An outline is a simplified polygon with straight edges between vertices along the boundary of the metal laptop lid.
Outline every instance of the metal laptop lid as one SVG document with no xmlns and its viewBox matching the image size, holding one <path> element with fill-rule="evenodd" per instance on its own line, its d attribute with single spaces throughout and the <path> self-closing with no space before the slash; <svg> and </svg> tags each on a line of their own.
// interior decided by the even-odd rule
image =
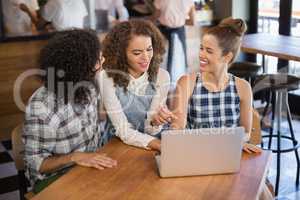
<svg viewBox="0 0 300 200">
<path fill-rule="evenodd" d="M 242 143 L 244 135 L 244 127 L 238 127 L 236 128 L 217 128 L 201 129 L 179 130 L 169 130 L 162 133 L 161 156 L 160 165 L 160 174 L 162 177 L 179 176 L 206 175 L 211 174 L 219 174 L 236 172 L 239 170 L 242 150 Z"/>
</svg>

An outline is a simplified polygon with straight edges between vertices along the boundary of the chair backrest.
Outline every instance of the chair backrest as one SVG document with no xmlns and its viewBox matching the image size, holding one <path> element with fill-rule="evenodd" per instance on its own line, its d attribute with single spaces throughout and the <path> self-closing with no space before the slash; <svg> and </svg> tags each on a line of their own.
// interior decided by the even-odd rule
<svg viewBox="0 0 300 200">
<path fill-rule="evenodd" d="M 22 142 L 22 126 L 21 124 L 14 128 L 11 135 L 12 139 L 12 151 L 14 159 L 15 165 L 16 165 L 16 169 L 19 170 L 19 171 L 24 169 L 24 145 Z"/>
<path fill-rule="evenodd" d="M 250 142 L 251 144 L 255 144 L 256 145 L 261 143 L 261 131 L 260 116 L 257 110 L 253 109 L 253 117 L 252 128 L 250 138 Z"/>
</svg>

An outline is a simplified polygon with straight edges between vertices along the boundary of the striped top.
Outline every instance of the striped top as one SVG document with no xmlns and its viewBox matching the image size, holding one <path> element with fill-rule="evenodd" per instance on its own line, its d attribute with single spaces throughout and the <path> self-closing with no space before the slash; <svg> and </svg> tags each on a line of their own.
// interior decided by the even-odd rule
<svg viewBox="0 0 300 200">
<path fill-rule="evenodd" d="M 187 128 L 193 129 L 202 128 L 208 128 L 231 127 L 235 127 L 239 126 L 240 116 L 240 99 L 236 89 L 235 78 L 233 75 L 229 74 L 229 82 L 227 86 L 223 91 L 213 92 L 208 91 L 203 84 L 200 73 L 198 73 L 195 86 L 191 97 L 189 103 L 188 107 L 187 120 Z"/>
</svg>

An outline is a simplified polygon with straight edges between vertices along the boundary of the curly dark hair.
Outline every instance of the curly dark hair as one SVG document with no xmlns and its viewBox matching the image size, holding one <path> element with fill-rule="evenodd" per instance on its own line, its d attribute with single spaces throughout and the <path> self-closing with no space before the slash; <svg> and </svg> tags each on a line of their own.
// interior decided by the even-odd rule
<svg viewBox="0 0 300 200">
<path fill-rule="evenodd" d="M 129 21 L 123 22 L 117 25 L 108 33 L 103 42 L 103 55 L 105 58 L 105 62 L 103 63 L 103 67 L 106 71 L 109 77 L 113 79 L 115 85 L 122 87 L 126 92 L 129 81 L 129 76 L 124 76 L 122 73 L 128 74 L 129 65 L 127 59 L 126 50 L 132 37 L 137 36 L 148 36 L 152 39 L 153 55 L 148 71 L 149 77 L 149 82 L 155 82 L 157 77 L 158 70 L 163 58 L 163 54 L 165 53 L 165 47 L 164 40 L 162 35 L 156 26 L 150 21 L 138 19 L 130 20 Z"/>
<path fill-rule="evenodd" d="M 41 76 L 44 86 L 50 91 L 54 93 L 57 99 L 64 99 L 64 103 L 67 104 L 71 100 L 76 103 L 85 104 L 89 103 L 90 86 L 97 88 L 94 82 L 95 72 L 96 74 L 95 66 L 99 60 L 101 47 L 99 40 L 95 32 L 91 30 L 72 29 L 74 30 L 68 30 L 56 33 L 49 41 L 47 45 L 40 51 L 39 64 L 41 69 L 46 72 L 45 76 Z"/>
</svg>

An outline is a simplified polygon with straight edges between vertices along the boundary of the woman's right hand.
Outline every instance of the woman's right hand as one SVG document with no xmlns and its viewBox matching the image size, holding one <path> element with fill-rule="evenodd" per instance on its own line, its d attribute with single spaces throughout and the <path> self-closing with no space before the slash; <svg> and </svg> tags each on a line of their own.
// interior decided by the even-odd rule
<svg viewBox="0 0 300 200">
<path fill-rule="evenodd" d="M 93 152 L 89 153 L 85 152 L 74 152 L 71 158 L 72 161 L 81 166 L 88 167 L 92 167 L 97 169 L 102 170 L 106 168 L 112 168 L 116 166 L 117 165 L 117 161 L 112 159 L 105 154 L 103 153 Z"/>
<path fill-rule="evenodd" d="M 176 115 L 173 114 L 166 106 L 162 106 L 156 114 L 152 116 L 151 125 L 154 126 L 158 126 L 163 125 L 168 123 L 172 123 L 173 120 L 177 119 Z"/>
</svg>

